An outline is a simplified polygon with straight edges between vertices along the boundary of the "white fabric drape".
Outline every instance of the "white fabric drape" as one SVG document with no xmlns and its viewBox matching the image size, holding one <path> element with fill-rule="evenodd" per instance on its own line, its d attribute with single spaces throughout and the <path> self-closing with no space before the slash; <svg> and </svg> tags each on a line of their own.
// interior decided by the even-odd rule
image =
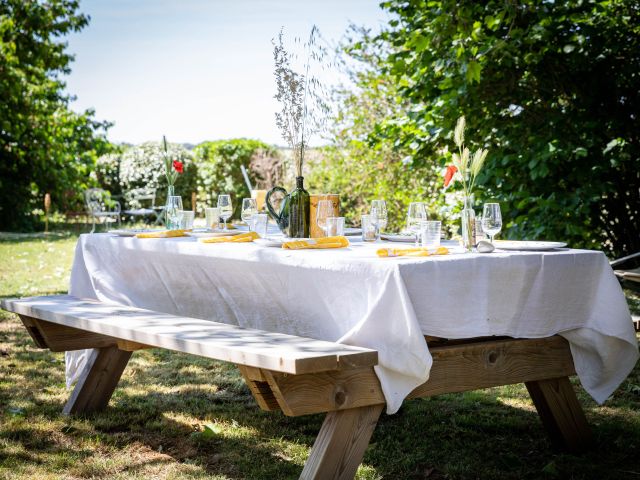
<svg viewBox="0 0 640 480">
<path fill-rule="evenodd" d="M 585 389 L 601 404 L 625 378 L 638 360 L 638 348 L 625 298 L 602 252 L 576 250 L 481 254 L 463 254 L 423 258 L 378 258 L 374 251 L 381 246 L 354 242 L 348 249 L 295 251 L 262 247 L 252 244 L 201 244 L 191 238 L 161 239 L 119 238 L 107 234 L 82 235 L 77 244 L 69 293 L 78 297 L 267 330 L 373 348 L 379 351 L 379 365 L 375 368 L 386 399 L 388 413 L 395 413 L 410 390 L 427 380 L 432 361 L 423 334 L 455 339 L 499 335 L 534 338 L 562 334 L 570 343 L 577 372 Z M 84 352 L 67 353 L 67 383 L 75 380 L 85 363 Z"/>
</svg>

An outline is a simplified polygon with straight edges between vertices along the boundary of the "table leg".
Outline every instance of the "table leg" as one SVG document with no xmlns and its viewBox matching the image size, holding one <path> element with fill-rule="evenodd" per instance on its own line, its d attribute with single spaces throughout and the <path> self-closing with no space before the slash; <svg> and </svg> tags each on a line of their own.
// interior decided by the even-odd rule
<svg viewBox="0 0 640 480">
<path fill-rule="evenodd" d="M 576 396 L 568 377 L 557 378 L 527 382 L 525 384 L 537 410 L 543 424 L 556 448 L 572 452 L 580 452 L 589 448 L 592 443 L 592 434 L 581 406 Z"/>
<path fill-rule="evenodd" d="M 105 409 L 133 352 L 119 350 L 116 346 L 92 349 L 88 362 L 63 410 L 63 414 L 73 414 L 88 413 Z"/>
<path fill-rule="evenodd" d="M 302 479 L 334 479 L 349 480 L 354 478 L 357 469 L 361 462 L 384 405 L 376 405 L 329 412 L 325 419 L 300 477 Z"/>
</svg>

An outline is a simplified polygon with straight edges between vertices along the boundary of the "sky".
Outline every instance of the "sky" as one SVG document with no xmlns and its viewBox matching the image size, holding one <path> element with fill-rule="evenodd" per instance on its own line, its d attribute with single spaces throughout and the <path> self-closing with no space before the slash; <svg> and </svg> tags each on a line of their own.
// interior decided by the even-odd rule
<svg viewBox="0 0 640 480">
<path fill-rule="evenodd" d="M 108 134 L 110 141 L 134 143 L 160 139 L 164 133 L 171 142 L 196 144 L 202 141 L 242 137 L 256 138 L 272 144 L 285 145 L 273 119 L 280 104 L 274 99 L 275 87 L 272 40 L 284 26 L 285 40 L 293 49 L 293 37 L 308 38 L 312 25 L 316 24 L 327 43 L 334 44 L 344 35 L 350 22 L 377 29 L 389 20 L 388 13 L 378 7 L 379 0 L 82 0 L 79 9 L 91 17 L 90 24 L 81 31 L 68 36 L 68 51 L 75 55 L 71 74 L 66 77 L 68 93 L 77 96 L 71 107 L 78 112 L 93 107 L 97 119 L 115 122 Z"/>
</svg>

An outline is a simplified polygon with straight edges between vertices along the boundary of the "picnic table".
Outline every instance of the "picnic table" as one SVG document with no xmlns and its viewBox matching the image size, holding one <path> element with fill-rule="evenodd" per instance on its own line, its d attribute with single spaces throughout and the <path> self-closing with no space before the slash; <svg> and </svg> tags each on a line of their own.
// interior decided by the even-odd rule
<svg viewBox="0 0 640 480">
<path fill-rule="evenodd" d="M 316 349 L 300 340 L 291 340 L 305 346 L 295 354 L 332 349 L 335 357 L 303 361 L 304 369 L 289 371 L 275 363 L 262 363 L 242 349 L 242 334 L 232 330 L 240 355 L 211 357 L 236 362 L 259 405 L 266 410 L 281 410 L 288 415 L 328 412 L 302 476 L 306 478 L 353 477 L 382 409 L 394 414 L 405 399 L 524 382 L 552 439 L 570 450 L 580 450 L 589 443 L 589 428 L 567 377 L 576 373 L 585 389 L 601 404 L 632 370 L 638 358 L 638 348 L 625 298 L 602 252 L 567 249 L 545 252 L 501 252 L 418 258 L 378 258 L 374 251 L 382 245 L 353 242 L 348 249 L 300 251 L 267 248 L 252 244 L 200 244 L 195 238 L 137 239 L 102 234 L 81 236 L 77 245 L 69 292 L 72 298 L 93 300 L 96 304 L 147 309 L 156 327 L 160 324 L 153 311 L 175 316 L 161 321 L 191 325 L 184 319 L 198 319 L 329 343 Z M 127 327 L 127 319 L 102 321 L 98 330 L 100 345 L 117 353 L 155 345 L 185 352 L 186 339 L 170 343 L 144 328 Z M 67 352 L 68 381 L 86 382 L 87 368 L 95 367 L 96 350 Z M 46 338 L 56 320 L 76 328 L 89 328 L 74 322 L 84 306 L 67 307 L 63 300 L 60 316 L 42 316 L 30 326 Z M 105 406 L 128 359 L 119 358 L 99 404 Z M 188 352 L 202 355 L 209 337 L 202 332 L 199 343 Z M 257 333 L 255 346 L 270 343 L 267 334 Z M 22 310 L 27 323 L 35 310 Z M 83 409 L 71 401 L 69 409 Z"/>
</svg>

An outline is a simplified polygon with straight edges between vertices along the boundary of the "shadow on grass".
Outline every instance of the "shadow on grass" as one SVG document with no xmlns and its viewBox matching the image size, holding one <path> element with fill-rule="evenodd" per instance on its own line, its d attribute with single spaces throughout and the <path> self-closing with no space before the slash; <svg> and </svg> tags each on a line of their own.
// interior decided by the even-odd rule
<svg viewBox="0 0 640 480">
<path fill-rule="evenodd" d="M 0 295 L 0 300 L 5 299 L 15 298 L 19 298 L 33 296 L 61 295 L 69 294 L 67 290 L 56 289 L 51 291 L 41 290 L 33 295 L 23 295 L 24 292 L 19 291 L 9 292 L 3 292 Z M 0 315 L 0 321 L 2 321 L 2 315 Z"/>
<path fill-rule="evenodd" d="M 0 343 L 10 346 L 6 356 L 0 358 L 0 465 L 7 461 L 23 468 L 50 473 L 53 468 L 73 468 L 78 476 L 100 477 L 89 464 L 91 455 L 116 462 L 115 471 L 120 475 L 144 476 L 151 465 L 193 465 L 202 476 L 217 475 L 232 479 L 259 478 L 297 478 L 324 417 L 320 415 L 291 418 L 280 413 L 260 411 L 235 367 L 227 364 L 161 350 L 136 351 L 107 410 L 84 417 L 67 418 L 59 414 L 68 395 L 63 386 L 64 376 L 61 355 L 34 349 L 25 332 L 17 329 L 0 331 Z M 397 415 L 382 415 L 364 459 L 365 468 L 360 478 L 385 478 L 534 479 L 541 478 L 608 479 L 638 478 L 639 466 L 636 452 L 640 442 L 640 395 L 633 389 L 640 381 L 639 366 L 604 408 L 596 406 L 581 389 L 577 389 L 594 432 L 596 447 L 586 455 L 565 455 L 553 451 L 523 386 L 511 386 L 407 401 Z M 207 435 L 202 434 L 204 424 L 209 426 Z M 131 450 L 139 445 L 143 454 Z M 9 446 L 19 450 L 11 454 Z M 19 414 L 9 414 L 18 407 Z"/>
<path fill-rule="evenodd" d="M 87 232 L 59 231 L 61 232 L 52 232 L 46 233 L 42 232 L 24 233 L 4 232 L 0 232 L 0 243 L 20 244 L 26 241 L 33 241 L 37 240 L 45 242 L 55 242 L 77 237 L 81 233 L 89 233 Z"/>
</svg>

